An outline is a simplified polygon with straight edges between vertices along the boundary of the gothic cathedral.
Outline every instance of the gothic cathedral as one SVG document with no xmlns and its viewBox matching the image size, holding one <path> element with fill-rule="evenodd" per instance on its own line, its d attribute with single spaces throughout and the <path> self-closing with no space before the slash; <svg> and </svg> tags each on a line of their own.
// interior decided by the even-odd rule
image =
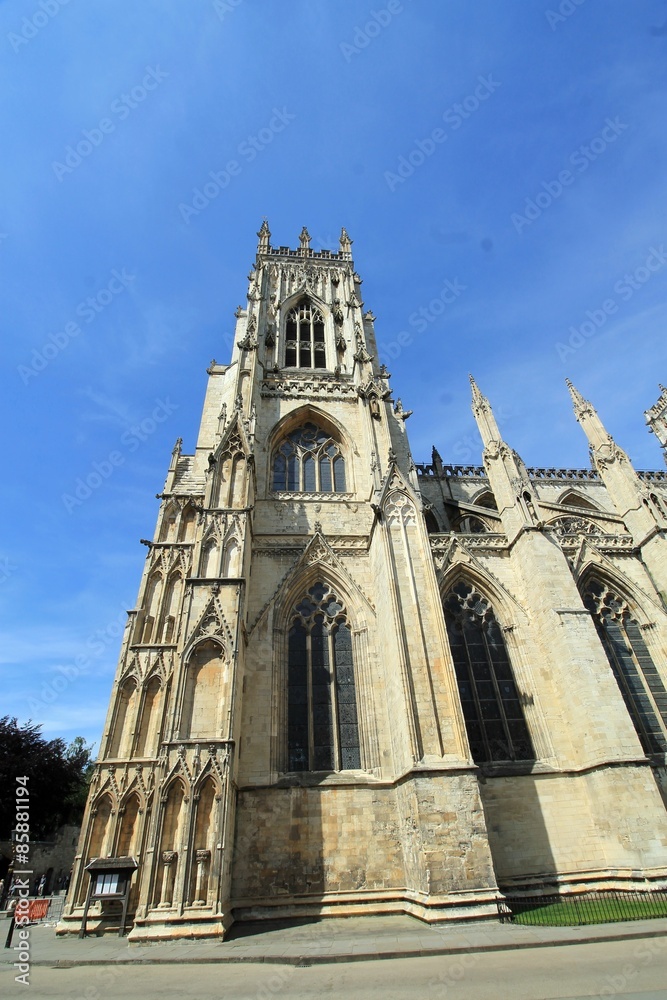
<svg viewBox="0 0 667 1000">
<path fill-rule="evenodd" d="M 406 435 L 408 412 L 392 394 L 389 371 L 378 363 L 373 313 L 365 308 L 345 229 L 337 251 L 313 251 L 305 228 L 298 249 L 273 248 L 264 222 L 229 365 L 211 363 L 198 441 L 193 455 L 174 448 L 135 609 L 130 611 L 60 934 L 79 930 L 95 858 L 137 864 L 129 897 L 130 940 L 224 935 L 234 920 L 404 912 L 429 922 L 492 916 L 498 895 L 667 884 L 667 472 L 637 472 L 587 401 L 569 384 L 576 416 L 591 445 L 591 469 L 530 469 L 501 437 L 489 402 L 472 381 L 472 406 L 484 444 L 483 467 L 444 465 L 435 448 L 431 464 L 415 465 Z M 87 920 L 90 930 L 118 927 L 117 903 L 101 881 Z M 667 389 L 646 417 L 664 447 L 667 437 Z"/>
</svg>

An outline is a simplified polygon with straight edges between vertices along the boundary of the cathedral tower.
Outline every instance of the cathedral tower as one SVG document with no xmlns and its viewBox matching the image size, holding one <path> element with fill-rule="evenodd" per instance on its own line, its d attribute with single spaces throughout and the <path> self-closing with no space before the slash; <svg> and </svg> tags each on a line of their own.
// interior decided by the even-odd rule
<svg viewBox="0 0 667 1000">
<path fill-rule="evenodd" d="M 389 371 L 377 362 L 373 313 L 365 307 L 348 234 L 342 229 L 338 251 L 314 251 L 305 227 L 297 248 L 273 247 L 267 222 L 263 222 L 244 307 L 239 306 L 230 364 L 212 362 L 195 453 L 174 448 L 135 609 L 130 611 L 61 932 L 78 930 L 93 858 L 136 858 L 131 898 L 132 940 L 224 935 L 234 919 L 403 911 L 429 921 L 493 915 L 499 887 L 598 884 L 667 877 L 667 817 L 659 790 L 665 762 L 647 758 L 587 607 L 586 573 L 625 554 L 622 515 L 605 501 L 591 503 L 558 479 L 565 506 L 501 439 L 488 402 L 473 384 L 473 400 L 485 447 L 485 468 L 445 466 L 435 450 L 433 466 L 414 466 L 406 433 L 407 410 L 392 395 Z M 580 525 L 564 545 L 557 524 L 582 513 L 599 520 L 600 536 L 593 548 Z M 651 650 L 666 681 L 667 670 L 657 651 L 667 632 L 660 594 L 649 597 L 657 634 Z M 103 900 L 91 911 L 90 926 L 113 927 L 114 909 Z M 667 728 L 667 702 L 654 705 L 656 726 Z M 617 830 L 608 830 L 613 800 L 621 813 Z M 630 594 L 646 599 L 643 576 Z M 633 816 L 633 796 L 642 799 L 642 817 Z"/>
</svg>

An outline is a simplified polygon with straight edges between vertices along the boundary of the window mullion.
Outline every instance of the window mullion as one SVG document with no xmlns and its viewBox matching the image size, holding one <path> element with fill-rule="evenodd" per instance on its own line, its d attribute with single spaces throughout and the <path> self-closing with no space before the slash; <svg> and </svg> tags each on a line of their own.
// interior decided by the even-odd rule
<svg viewBox="0 0 667 1000">
<path fill-rule="evenodd" d="M 308 711 L 307 715 L 308 725 L 308 770 L 312 772 L 314 764 L 314 735 L 312 673 L 312 650 L 310 626 L 312 625 L 312 619 L 308 624 L 309 629 L 306 639 L 307 663 L 307 693 Z"/>
<path fill-rule="evenodd" d="M 515 755 L 511 733 L 507 719 L 503 700 L 497 678 L 495 664 L 488 642 L 486 630 L 482 626 L 481 630 L 488 663 L 490 668 L 490 673 L 498 706 L 511 760 L 514 759 Z"/>
<path fill-rule="evenodd" d="M 485 721 L 483 717 L 477 689 L 477 680 L 474 673 L 473 663 L 467 639 L 463 614 L 460 617 L 461 630 L 465 648 L 471 689 L 479 723 L 482 738 L 486 751 L 487 760 L 492 761 L 490 746 L 487 735 Z"/>
<path fill-rule="evenodd" d="M 335 659 L 335 652 L 333 644 L 332 628 L 327 627 L 327 641 L 329 656 L 330 694 L 331 711 L 334 757 L 334 771 L 341 771 L 340 732 L 340 724 L 338 707 L 337 686 L 337 665 Z"/>
</svg>

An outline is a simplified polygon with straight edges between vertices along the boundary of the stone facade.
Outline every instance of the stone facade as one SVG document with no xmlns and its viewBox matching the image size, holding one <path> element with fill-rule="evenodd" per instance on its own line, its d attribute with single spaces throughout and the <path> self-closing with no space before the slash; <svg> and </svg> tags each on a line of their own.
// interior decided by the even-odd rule
<svg viewBox="0 0 667 1000">
<path fill-rule="evenodd" d="M 473 408 L 484 444 L 483 467 L 446 466 L 435 450 L 431 465 L 414 465 L 406 432 L 408 413 L 392 395 L 389 372 L 377 363 L 373 314 L 365 308 L 345 229 L 337 251 L 313 251 L 305 228 L 298 249 L 273 248 L 264 222 L 244 308 L 239 307 L 231 364 L 212 363 L 195 454 L 174 448 L 136 605 L 129 615 L 61 932 L 78 930 L 88 882 L 83 868 L 93 857 L 134 855 L 139 864 L 131 895 L 132 940 L 223 935 L 234 919 L 405 911 L 428 921 L 490 916 L 499 892 L 667 884 L 667 613 L 667 473 L 635 471 L 589 404 L 570 386 L 575 413 L 591 445 L 592 468 L 584 470 L 528 469 L 501 438 L 489 404 L 473 382 Z M 89 926 L 113 927 L 112 907 L 93 907 Z"/>
</svg>

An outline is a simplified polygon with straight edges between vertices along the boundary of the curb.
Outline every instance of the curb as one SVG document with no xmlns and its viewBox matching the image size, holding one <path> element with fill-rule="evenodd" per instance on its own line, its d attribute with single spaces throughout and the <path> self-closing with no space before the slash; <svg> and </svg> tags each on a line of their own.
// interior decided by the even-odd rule
<svg viewBox="0 0 667 1000">
<path fill-rule="evenodd" d="M 432 957 L 452 955 L 499 952 L 526 949 L 605 943 L 624 940 L 638 940 L 665 937 L 664 930 L 653 932 L 645 931 L 633 933 L 628 931 L 617 935 L 597 935 L 584 938 L 568 938 L 539 941 L 525 941 L 491 944 L 448 946 L 450 947 L 409 949 L 401 951 L 370 952 L 353 954 L 288 956 L 282 955 L 243 955 L 188 957 L 148 957 L 69 960 L 70 959 L 31 960 L 31 966 L 65 969 L 87 966 L 148 965 L 261 964 L 290 965 L 299 969 L 319 965 L 388 960 L 405 958 Z"/>
</svg>

